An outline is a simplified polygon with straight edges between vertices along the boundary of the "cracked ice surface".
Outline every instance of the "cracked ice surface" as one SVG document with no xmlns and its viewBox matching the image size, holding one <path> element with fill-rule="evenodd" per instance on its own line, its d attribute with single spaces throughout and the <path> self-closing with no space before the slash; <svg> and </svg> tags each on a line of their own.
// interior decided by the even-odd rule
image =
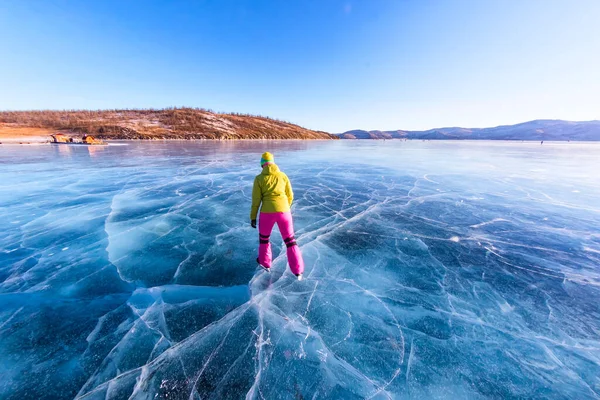
<svg viewBox="0 0 600 400">
<path fill-rule="evenodd" d="M 0 399 L 79 399 L 338 398 L 596 398 L 600 397 L 600 146 L 596 144 L 558 144 L 459 142 L 348 142 L 130 143 L 99 148 L 1 146 L 0 150 Z M 254 270 L 257 232 L 248 225 L 251 186 L 261 152 L 270 150 L 295 187 L 296 201 L 293 209 L 298 240 L 307 264 L 304 281 L 297 282 L 286 269 L 285 249 L 277 232 L 273 236 L 275 263 L 271 275 Z"/>
</svg>

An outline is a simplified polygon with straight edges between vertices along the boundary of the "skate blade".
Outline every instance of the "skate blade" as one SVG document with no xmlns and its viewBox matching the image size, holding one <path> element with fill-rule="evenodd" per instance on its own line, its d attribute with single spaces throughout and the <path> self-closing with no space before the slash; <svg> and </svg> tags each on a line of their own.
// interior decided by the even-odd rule
<svg viewBox="0 0 600 400">
<path fill-rule="evenodd" d="M 263 265 L 259 264 L 257 265 L 263 270 L 267 272 L 270 272 L 270 268 L 264 267 Z"/>
</svg>

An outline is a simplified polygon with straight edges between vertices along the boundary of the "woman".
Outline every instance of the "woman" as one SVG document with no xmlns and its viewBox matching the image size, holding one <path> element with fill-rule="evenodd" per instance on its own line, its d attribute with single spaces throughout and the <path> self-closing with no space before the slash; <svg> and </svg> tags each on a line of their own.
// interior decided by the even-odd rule
<svg viewBox="0 0 600 400">
<path fill-rule="evenodd" d="M 252 203 L 250 216 L 252 228 L 256 228 L 256 219 L 260 206 L 260 217 L 258 226 L 259 232 L 259 256 L 257 260 L 258 264 L 267 271 L 271 270 L 272 254 L 269 238 L 274 225 L 276 222 L 287 247 L 287 257 L 291 271 L 301 281 L 304 268 L 304 262 L 299 248 L 294 237 L 293 221 L 290 209 L 293 199 L 293 193 L 289 179 L 278 167 L 274 162 L 274 156 L 266 151 L 261 158 L 262 173 L 255 177 L 252 194 Z"/>
</svg>

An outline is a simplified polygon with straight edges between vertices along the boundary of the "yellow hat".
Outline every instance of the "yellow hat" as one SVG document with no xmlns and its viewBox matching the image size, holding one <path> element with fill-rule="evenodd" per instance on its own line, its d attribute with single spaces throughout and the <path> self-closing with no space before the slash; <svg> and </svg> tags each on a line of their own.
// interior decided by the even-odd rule
<svg viewBox="0 0 600 400">
<path fill-rule="evenodd" d="M 274 161 L 274 157 L 270 152 L 266 152 L 262 154 L 261 159 L 261 167 L 265 165 L 263 164 L 269 163 L 273 163 Z"/>
</svg>

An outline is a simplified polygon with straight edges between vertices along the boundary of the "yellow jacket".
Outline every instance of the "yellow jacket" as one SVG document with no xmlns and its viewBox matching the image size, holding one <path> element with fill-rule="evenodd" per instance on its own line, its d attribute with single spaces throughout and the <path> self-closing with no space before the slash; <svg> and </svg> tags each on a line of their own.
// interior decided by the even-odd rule
<svg viewBox="0 0 600 400">
<path fill-rule="evenodd" d="M 285 212 L 289 211 L 293 200 L 293 191 L 289 180 L 286 174 L 279 170 L 278 166 L 273 163 L 264 166 L 262 172 L 255 177 L 252 193 L 252 203 L 250 217 L 251 221 L 257 218 L 258 211 L 260 206 L 262 213 L 268 213 Z"/>
</svg>

